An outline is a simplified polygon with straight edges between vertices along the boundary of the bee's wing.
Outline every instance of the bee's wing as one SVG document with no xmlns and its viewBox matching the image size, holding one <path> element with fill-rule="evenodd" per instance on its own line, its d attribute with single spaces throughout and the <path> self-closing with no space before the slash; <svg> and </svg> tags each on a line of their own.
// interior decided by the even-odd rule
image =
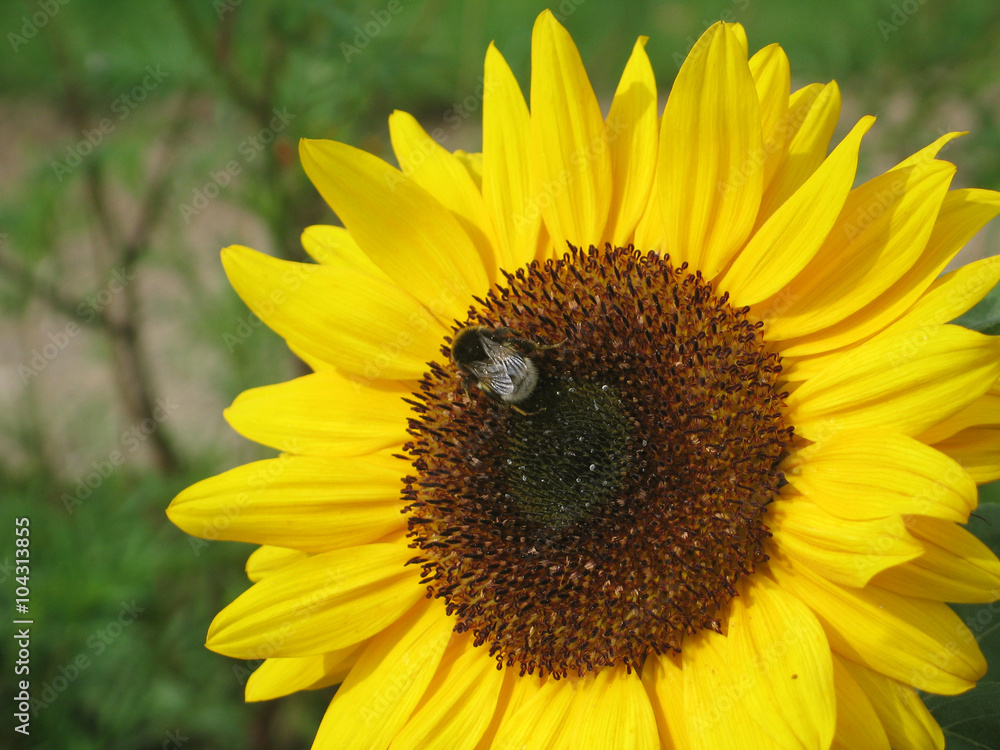
<svg viewBox="0 0 1000 750">
<path fill-rule="evenodd" d="M 504 361 L 495 361 L 474 363 L 472 367 L 473 372 L 479 381 L 481 387 L 502 398 L 510 396 L 514 391 L 514 383 L 510 369 Z"/>
</svg>

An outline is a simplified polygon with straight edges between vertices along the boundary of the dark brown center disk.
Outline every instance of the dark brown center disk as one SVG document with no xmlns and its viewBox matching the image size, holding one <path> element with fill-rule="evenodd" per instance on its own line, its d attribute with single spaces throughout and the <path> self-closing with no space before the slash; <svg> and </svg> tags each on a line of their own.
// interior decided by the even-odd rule
<svg viewBox="0 0 1000 750">
<path fill-rule="evenodd" d="M 443 346 L 444 364 L 432 363 L 414 399 L 407 451 L 415 469 L 404 490 L 410 535 L 429 595 L 443 599 L 460 632 L 471 631 L 502 665 L 559 677 L 615 664 L 638 668 L 647 654 L 680 650 L 684 636 L 704 628 L 719 629 L 718 611 L 735 593 L 734 584 L 766 559 L 764 510 L 784 480 L 776 466 L 793 433 L 780 416 L 783 394 L 774 390 L 781 365 L 743 309 L 734 309 L 700 276 L 672 266 L 665 256 L 624 248 L 590 249 L 518 270 L 469 313 L 466 325 L 507 328 L 542 347 L 528 354 L 540 375 L 531 397 L 514 408 L 472 386 L 469 395 Z"/>
</svg>

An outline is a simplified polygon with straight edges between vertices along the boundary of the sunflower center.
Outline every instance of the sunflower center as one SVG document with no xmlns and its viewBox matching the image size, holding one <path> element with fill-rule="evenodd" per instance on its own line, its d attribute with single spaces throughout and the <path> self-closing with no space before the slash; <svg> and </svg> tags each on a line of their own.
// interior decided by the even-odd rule
<svg viewBox="0 0 1000 750">
<path fill-rule="evenodd" d="M 765 508 L 784 480 L 776 466 L 792 435 L 780 417 L 783 394 L 774 390 L 781 363 L 764 345 L 759 328 L 699 276 L 655 253 L 642 254 L 629 248 L 591 249 L 518 270 L 470 311 L 466 326 L 474 336 L 485 336 L 481 362 L 452 364 L 448 347 L 442 348 L 446 364 L 432 363 L 414 399 L 408 450 L 416 472 L 405 479 L 410 535 L 429 595 L 443 599 L 460 632 L 471 631 L 502 665 L 558 677 L 618 663 L 637 668 L 648 653 L 679 652 L 684 636 L 705 628 L 720 629 L 719 610 L 735 593 L 734 584 L 765 560 Z M 497 373 L 516 373 L 531 370 L 530 387 L 505 398 Z"/>
</svg>

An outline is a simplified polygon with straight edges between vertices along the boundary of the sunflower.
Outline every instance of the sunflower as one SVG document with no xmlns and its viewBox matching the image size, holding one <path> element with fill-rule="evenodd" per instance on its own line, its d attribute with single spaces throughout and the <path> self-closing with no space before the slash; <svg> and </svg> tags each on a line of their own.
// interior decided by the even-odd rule
<svg viewBox="0 0 1000 750">
<path fill-rule="evenodd" d="M 788 57 L 774 44 L 751 56 L 742 26 L 720 23 L 706 30 L 681 67 L 661 117 L 644 37 L 637 40 L 605 118 L 567 31 L 546 10 L 533 30 L 530 109 L 502 55 L 491 45 L 485 59 L 482 153 L 448 152 L 404 112 L 390 116 L 391 141 L 401 169 L 343 143 L 303 140 L 300 155 L 310 178 L 345 226 L 308 227 L 302 243 L 316 263 L 293 264 L 236 245 L 222 251 L 225 270 L 240 296 L 315 372 L 241 394 L 225 414 L 236 431 L 282 453 L 193 485 L 174 500 L 168 516 L 192 536 L 260 543 L 246 565 L 254 585 L 216 617 L 207 647 L 231 657 L 263 661 L 245 686 L 248 701 L 339 684 L 314 741 L 317 748 L 941 748 L 944 736 L 917 691 L 950 695 L 969 690 L 987 669 L 974 637 L 946 602 L 991 602 L 1000 590 L 1000 562 L 962 526 L 977 505 L 976 484 L 1000 478 L 996 433 L 1000 340 L 950 324 L 1000 280 L 1000 258 L 988 258 L 939 276 L 955 253 L 1000 210 L 1000 193 L 949 188 L 955 167 L 935 156 L 957 133 L 945 135 L 884 174 L 853 188 L 861 140 L 875 120 L 865 116 L 828 152 L 841 103 L 836 83 L 812 84 L 790 93 Z"/>
</svg>

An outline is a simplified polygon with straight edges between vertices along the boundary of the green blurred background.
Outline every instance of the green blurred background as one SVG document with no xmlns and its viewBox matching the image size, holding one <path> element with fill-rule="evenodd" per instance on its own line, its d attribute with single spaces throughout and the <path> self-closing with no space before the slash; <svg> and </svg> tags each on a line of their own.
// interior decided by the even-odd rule
<svg viewBox="0 0 1000 750">
<path fill-rule="evenodd" d="M 880 119 L 864 143 L 860 182 L 949 130 L 971 130 L 943 155 L 960 166 L 955 185 L 1000 189 L 1000 8 L 994 0 L 806 2 L 756 0 L 610 3 L 596 0 L 424 2 L 417 0 L 327 2 L 35 0 L 0 4 L 0 352 L 0 477 L 4 512 L 0 561 L 5 621 L 12 590 L 13 517 L 31 518 L 32 692 L 43 701 L 25 746 L 44 748 L 308 748 L 331 690 L 251 706 L 241 702 L 245 677 L 256 666 L 214 655 L 202 647 L 213 614 L 248 586 L 241 568 L 252 547 L 231 543 L 197 544 L 168 523 L 162 510 L 189 483 L 271 453 L 238 437 L 225 425 L 220 412 L 242 389 L 288 379 L 304 370 L 275 335 L 258 327 L 223 278 L 218 249 L 239 242 L 286 258 L 304 259 L 298 237 L 304 226 L 335 220 L 305 177 L 296 158 L 298 138 L 334 138 L 391 158 L 386 121 L 393 108 L 411 111 L 429 130 L 443 128 L 447 147 L 479 150 L 482 58 L 494 39 L 527 91 L 531 26 L 538 12 L 550 6 L 572 33 L 605 107 L 637 35 L 651 36 L 648 50 L 664 97 L 687 49 L 706 27 L 720 18 L 745 24 L 752 50 L 779 41 L 792 59 L 793 86 L 836 78 L 845 96 L 841 134 L 863 113 Z M 965 259 L 1000 251 L 1000 236 L 994 226 L 981 233 Z M 4 637 L 3 696 L 12 694 L 11 638 Z M 976 528 L 995 544 L 1000 520 L 990 510 Z M 942 701 L 944 718 L 967 716 L 966 706 Z M 949 748 L 965 747 L 961 729 L 949 731 Z M 978 313 L 991 326 L 997 317 L 988 302 Z"/>
</svg>

